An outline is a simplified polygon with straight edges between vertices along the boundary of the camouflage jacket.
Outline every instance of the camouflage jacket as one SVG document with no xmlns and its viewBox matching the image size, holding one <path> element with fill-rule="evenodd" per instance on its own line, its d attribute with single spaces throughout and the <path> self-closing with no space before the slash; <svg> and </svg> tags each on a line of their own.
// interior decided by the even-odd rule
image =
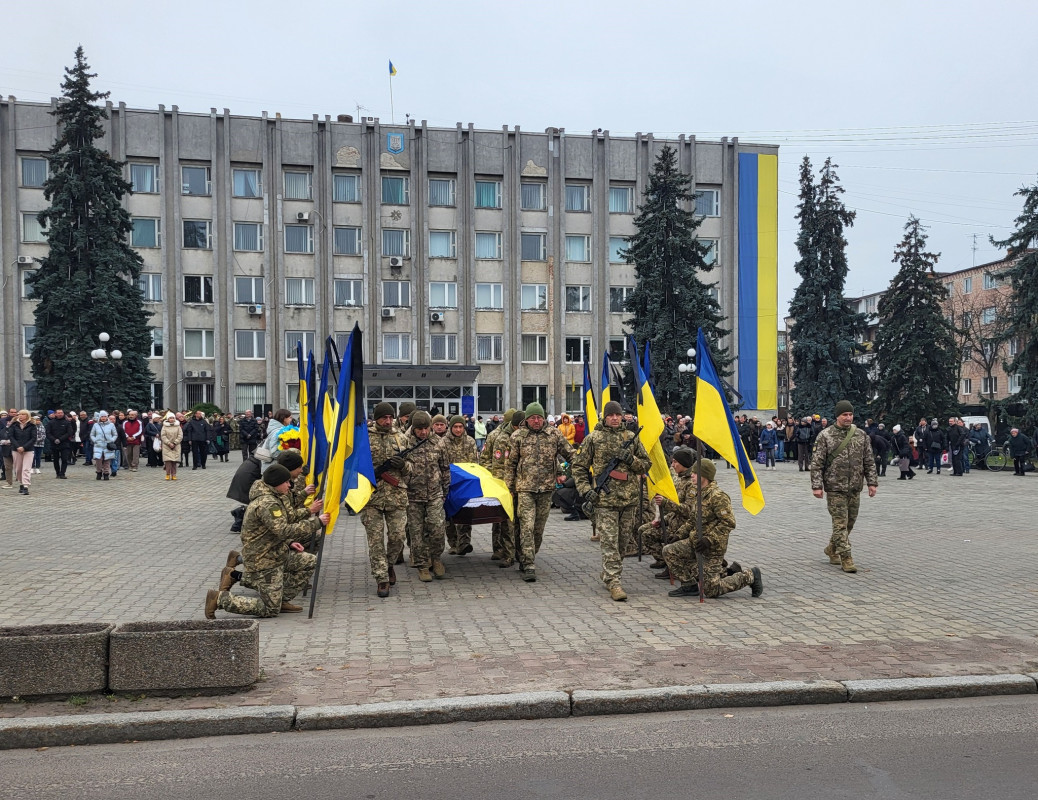
<svg viewBox="0 0 1038 800">
<path fill-rule="evenodd" d="M 823 489 L 827 492 L 841 494 L 861 493 L 864 482 L 871 486 L 878 486 L 878 477 L 870 438 L 862 430 L 855 428 L 848 444 L 832 459 L 831 454 L 836 453 L 847 434 L 847 430 L 834 425 L 823 429 L 816 439 L 810 469 L 812 490 Z"/>
<path fill-rule="evenodd" d="M 681 476 L 672 475 L 679 501 L 677 504 L 665 497 L 660 507 L 661 514 L 664 515 L 669 534 L 672 538 L 690 519 L 694 522 L 696 514 L 696 490 L 695 473 L 687 469 Z"/>
<path fill-rule="evenodd" d="M 708 548 L 703 555 L 722 557 L 726 551 L 730 532 L 736 527 L 736 523 L 730 497 L 718 487 L 716 483 L 711 481 L 702 491 L 702 534 Z M 696 524 L 696 483 L 693 475 L 687 482 L 691 487 L 689 498 L 690 515 L 677 531 L 677 539 L 690 538 L 695 540 Z"/>
<path fill-rule="evenodd" d="M 455 436 L 449 432 L 443 439 L 443 447 L 449 464 L 464 463 L 478 463 L 478 455 L 475 440 L 466 434 Z"/>
<path fill-rule="evenodd" d="M 443 440 L 430 431 L 428 443 L 416 449 L 406 457 L 411 467 L 411 476 L 409 480 L 407 494 L 409 502 L 427 503 L 432 502 L 443 502 L 444 496 L 450 482 L 450 465 L 445 452 Z M 407 438 L 405 449 L 414 448 L 421 442 L 412 431 Z"/>
<path fill-rule="evenodd" d="M 283 495 L 260 480 L 254 484 L 255 498 L 247 507 L 242 526 L 241 537 L 243 543 L 242 556 L 246 572 L 250 573 L 271 569 L 282 564 L 292 542 L 306 543 L 322 529 L 321 521 L 307 512 L 291 508 L 290 495 Z M 301 512 L 305 518 L 299 517 Z"/>
<path fill-rule="evenodd" d="M 306 497 L 305 490 L 305 477 L 301 475 L 291 482 L 289 492 L 285 495 L 289 522 L 304 520 L 311 515 L 304 503 Z M 259 497 L 268 486 L 261 479 L 253 482 L 249 494 L 250 503 Z M 299 481 L 303 481 L 303 485 L 296 487 Z"/>
<path fill-rule="evenodd" d="M 407 482 L 411 475 L 411 462 L 405 458 L 405 466 L 399 470 L 388 469 L 387 473 L 398 481 L 398 486 L 394 486 L 376 474 L 376 489 L 369 502 L 372 508 L 383 510 L 404 509 L 407 505 Z M 390 458 L 406 449 L 406 438 L 393 428 L 383 429 L 373 422 L 368 426 L 369 440 L 373 464 L 376 469 Z"/>
<path fill-rule="evenodd" d="M 553 491 L 556 485 L 556 459 L 559 455 L 569 462 L 573 457 L 573 450 L 566 439 L 556 428 L 545 424 L 540 431 L 534 431 L 524 423 L 507 441 L 509 450 L 502 477 L 512 492 L 534 492 Z M 500 449 L 503 442 L 495 442 L 495 450 Z"/>
<path fill-rule="evenodd" d="M 600 422 L 591 434 L 585 438 L 572 462 L 572 474 L 578 491 L 582 496 L 593 488 L 593 482 L 604 473 L 609 463 L 623 451 L 634 457 L 630 464 L 618 463 L 615 468 L 616 472 L 626 475 L 627 479 L 610 478 L 605 487 L 598 497 L 597 503 L 603 507 L 610 508 L 624 507 L 638 502 L 641 490 L 640 476 L 646 473 L 650 466 L 650 460 L 641 442 L 635 440 L 635 434 L 622 427 L 612 428 Z"/>
<path fill-rule="evenodd" d="M 500 426 L 490 433 L 485 442 L 484 447 L 479 459 L 479 463 L 490 471 L 495 477 L 504 480 L 508 457 L 510 453 L 510 438 L 514 430 L 510 423 L 505 423 Z"/>
</svg>

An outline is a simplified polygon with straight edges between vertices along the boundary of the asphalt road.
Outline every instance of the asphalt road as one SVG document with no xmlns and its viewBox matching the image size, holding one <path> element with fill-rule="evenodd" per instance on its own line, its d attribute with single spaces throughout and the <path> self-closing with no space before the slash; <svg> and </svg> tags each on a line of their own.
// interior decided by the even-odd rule
<svg viewBox="0 0 1038 800">
<path fill-rule="evenodd" d="M 351 731 L 338 731 L 0 752 L 0 793 L 4 798 L 121 799 L 242 797 L 257 800 L 291 797 L 303 800 L 409 798 L 564 798 L 598 800 L 674 797 L 790 798 L 800 800 L 962 798 L 1034 799 L 1038 790 L 1038 695 L 961 700 L 730 710 Z"/>
</svg>

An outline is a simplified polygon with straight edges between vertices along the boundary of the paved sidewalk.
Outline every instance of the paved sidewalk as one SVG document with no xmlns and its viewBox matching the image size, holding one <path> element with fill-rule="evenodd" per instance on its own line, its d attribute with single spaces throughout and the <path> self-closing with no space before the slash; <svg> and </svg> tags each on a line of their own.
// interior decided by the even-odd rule
<svg viewBox="0 0 1038 800">
<path fill-rule="evenodd" d="M 735 498 L 738 527 L 731 537 L 729 558 L 763 569 L 766 593 L 756 601 L 747 590 L 704 603 L 666 597 L 669 583 L 653 579 L 646 562 L 627 559 L 623 570 L 628 603 L 613 603 L 599 581 L 600 555 L 587 523 L 568 523 L 553 511 L 538 562 L 538 583 L 530 584 L 489 560 L 489 527 L 476 527 L 476 552 L 463 558 L 446 555 L 447 579 L 424 584 L 406 567 L 388 601 L 375 597 L 360 520 L 344 517 L 327 543 L 315 619 L 296 614 L 260 622 L 263 680 L 251 691 L 234 695 L 175 698 L 97 698 L 74 708 L 63 702 L 1 704 L 0 717 L 255 705 L 333 705 L 528 691 L 637 688 L 712 683 L 984 674 L 1038 671 L 1038 582 L 1033 571 L 1038 555 L 1031 510 L 1038 478 L 976 472 L 960 480 L 922 473 L 912 483 L 883 478 L 877 498 L 863 498 L 854 551 L 860 573 L 846 576 L 821 554 L 830 530 L 824 503 L 811 497 L 807 476 L 792 464 L 760 475 L 768 507 L 755 519 L 740 508 L 734 472 L 719 468 L 719 483 Z M 26 498 L 6 489 L 0 493 L 2 547 L 0 624 L 201 618 L 205 589 L 215 587 L 226 553 L 239 540 L 227 532 L 234 503 L 223 497 L 237 461 L 212 463 L 206 471 L 181 470 L 178 482 L 165 482 L 158 468 L 123 473 L 111 482 L 95 482 L 91 467 L 70 466 L 68 481 L 56 481 L 47 464 Z"/>
</svg>

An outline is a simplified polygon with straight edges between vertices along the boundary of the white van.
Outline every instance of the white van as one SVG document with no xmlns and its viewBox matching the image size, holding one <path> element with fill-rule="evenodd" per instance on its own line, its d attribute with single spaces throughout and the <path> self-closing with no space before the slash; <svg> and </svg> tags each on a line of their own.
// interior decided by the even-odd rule
<svg viewBox="0 0 1038 800">
<path fill-rule="evenodd" d="M 983 428 L 987 433 L 989 437 L 994 437 L 994 432 L 987 416 L 963 416 L 962 418 L 967 427 L 971 428 L 975 424 L 980 423 Z"/>
</svg>

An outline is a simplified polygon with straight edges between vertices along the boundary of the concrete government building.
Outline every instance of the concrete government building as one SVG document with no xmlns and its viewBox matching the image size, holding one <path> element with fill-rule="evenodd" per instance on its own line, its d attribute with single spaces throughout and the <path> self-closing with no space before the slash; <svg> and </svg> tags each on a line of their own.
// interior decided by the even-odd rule
<svg viewBox="0 0 1038 800">
<path fill-rule="evenodd" d="M 110 103 L 102 146 L 123 162 L 134 191 L 124 199 L 135 224 L 131 242 L 144 260 L 141 290 L 152 317 L 153 405 L 180 409 L 204 401 L 238 413 L 256 405 L 297 406 L 296 340 L 320 357 L 325 335 L 343 343 L 356 322 L 364 332 L 365 379 L 369 410 L 379 400 L 488 415 L 537 400 L 552 414 L 581 409 L 582 359 L 589 357 L 597 381 L 603 350 L 623 359 L 623 301 L 637 281 L 621 255 L 656 156 L 666 143 L 676 149 L 681 171 L 693 176 L 701 233 L 719 267 L 709 275 L 732 333 L 727 344 L 739 357 L 733 381 L 748 408 L 775 409 L 777 272 L 776 146 L 744 144 L 733 138 L 708 143 L 686 135 L 668 141 L 646 134 L 616 138 L 601 130 L 578 136 L 554 127 L 542 132 L 428 126 L 425 122 L 388 126 L 377 118 L 289 120 L 276 116 L 182 113 L 177 107 L 140 110 Z M 35 214 L 45 208 L 46 153 L 57 135 L 51 105 L 10 99 L 0 100 L 0 247 L 3 263 L 0 399 L 20 407 L 38 408 L 28 352 L 36 328 L 24 280 L 48 246 Z M 112 347 L 119 347 L 118 330 L 110 330 Z"/>
</svg>

